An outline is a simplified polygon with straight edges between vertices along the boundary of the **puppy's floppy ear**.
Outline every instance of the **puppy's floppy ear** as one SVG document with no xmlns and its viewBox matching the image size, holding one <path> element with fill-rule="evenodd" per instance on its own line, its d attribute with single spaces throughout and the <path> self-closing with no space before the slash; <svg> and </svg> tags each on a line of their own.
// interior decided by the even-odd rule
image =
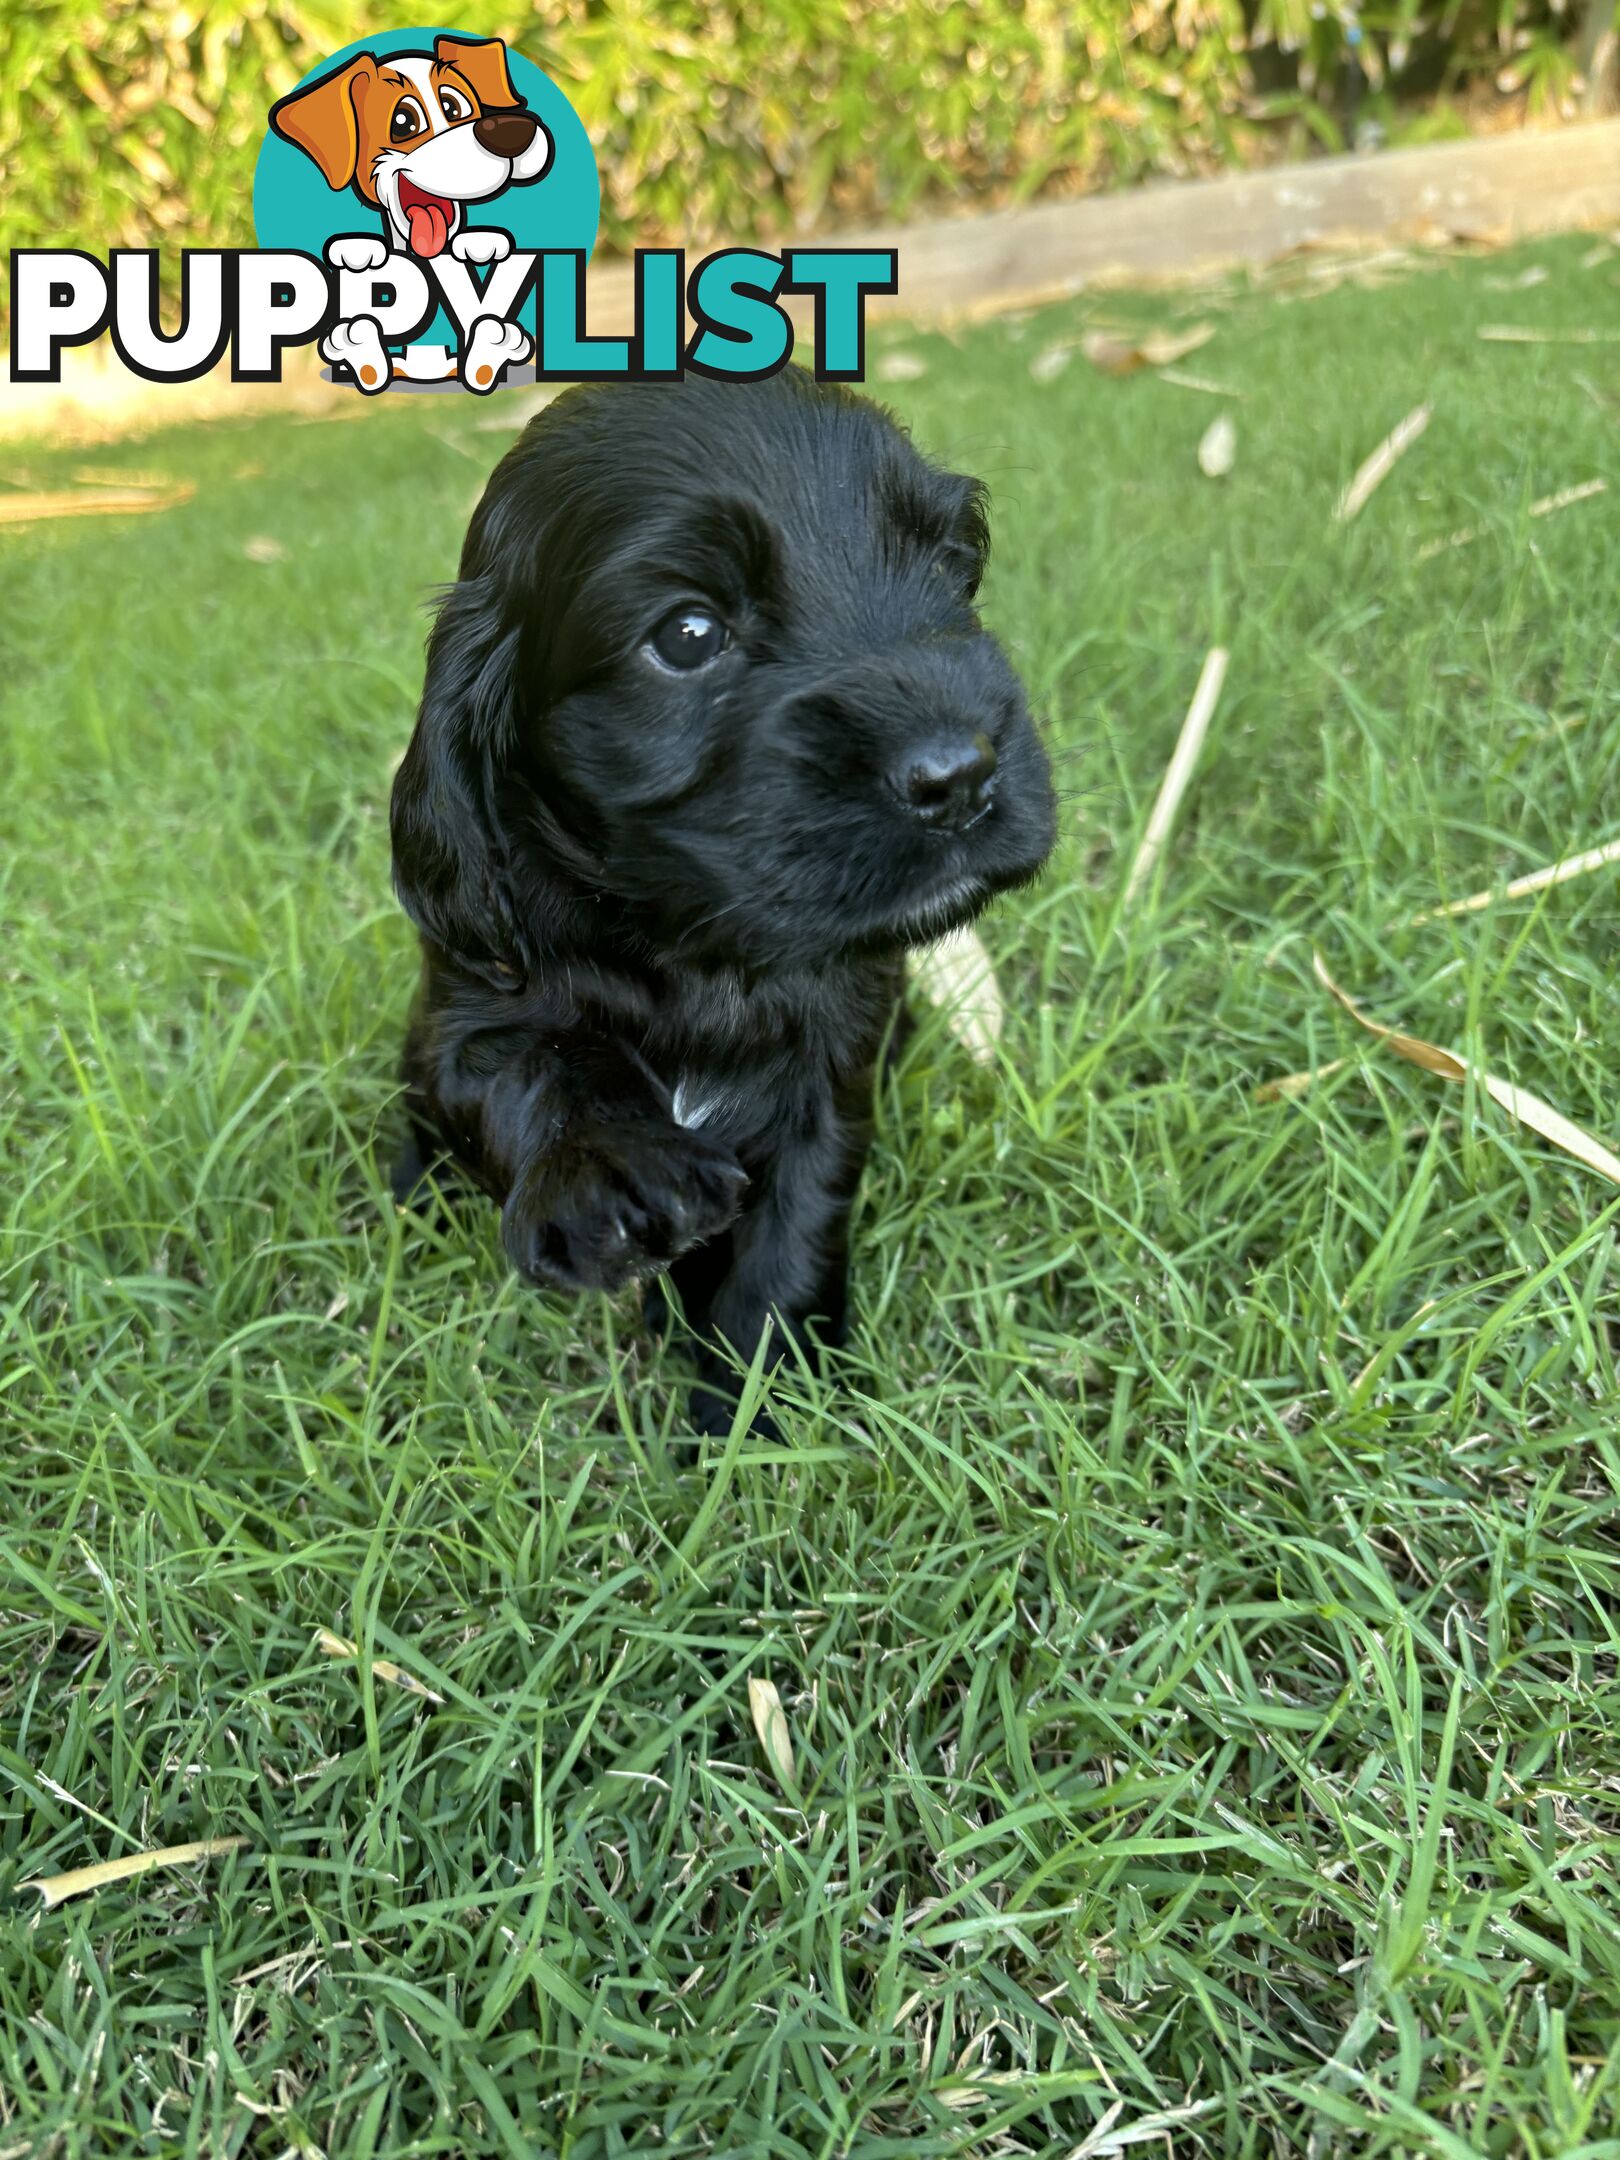
<svg viewBox="0 0 1620 2160">
<path fill-rule="evenodd" d="M 323 78 L 285 96 L 273 106 L 268 117 L 273 130 L 314 160 L 330 188 L 338 191 L 348 187 L 356 177 L 359 155 L 358 106 L 378 75 L 374 55 L 364 52 Z"/>
<path fill-rule="evenodd" d="M 472 87 L 482 109 L 517 108 L 522 102 L 511 80 L 504 43 L 500 39 L 472 40 L 442 34 L 435 41 L 435 59 L 441 65 L 455 68 Z"/>
<path fill-rule="evenodd" d="M 466 576 L 445 596 L 429 641 L 426 683 L 415 731 L 394 783 L 391 812 L 395 888 L 406 911 L 428 939 L 498 988 L 516 988 L 530 957 L 513 902 L 510 855 L 502 823 L 502 773 L 515 733 L 519 631 L 505 626 L 492 577 Z"/>
</svg>

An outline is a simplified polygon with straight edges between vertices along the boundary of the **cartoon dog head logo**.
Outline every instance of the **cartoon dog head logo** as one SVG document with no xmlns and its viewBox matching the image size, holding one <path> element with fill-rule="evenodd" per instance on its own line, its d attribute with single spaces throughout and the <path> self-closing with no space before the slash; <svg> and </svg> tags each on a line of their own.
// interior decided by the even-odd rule
<svg viewBox="0 0 1620 2160">
<path fill-rule="evenodd" d="M 318 346 L 334 375 L 372 396 L 391 385 L 457 387 L 483 395 L 512 378 L 535 349 L 537 256 L 547 250 L 588 259 L 597 229 L 601 192 L 590 138 L 564 91 L 517 48 L 437 25 L 374 32 L 333 53 L 272 106 L 254 178 L 253 219 L 260 248 L 296 251 L 324 266 L 333 305 Z"/>
<path fill-rule="evenodd" d="M 365 51 L 276 103 L 269 116 L 272 129 L 311 158 L 332 190 L 352 189 L 362 202 L 380 213 L 388 247 L 429 259 L 440 254 L 465 226 L 465 206 L 540 179 L 553 162 L 553 136 L 514 89 L 504 43 L 440 34 L 429 51 L 395 53 L 383 58 Z"/>
</svg>

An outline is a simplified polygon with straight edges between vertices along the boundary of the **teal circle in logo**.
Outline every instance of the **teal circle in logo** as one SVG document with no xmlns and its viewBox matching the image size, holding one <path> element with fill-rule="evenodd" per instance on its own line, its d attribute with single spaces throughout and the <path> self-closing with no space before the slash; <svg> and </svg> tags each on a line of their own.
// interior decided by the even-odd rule
<svg viewBox="0 0 1620 2160">
<path fill-rule="evenodd" d="M 509 46 L 448 28 L 388 31 L 344 46 L 307 73 L 279 107 L 368 54 L 381 65 L 405 57 L 433 58 L 437 39 L 453 40 L 449 58 L 466 57 L 469 76 L 498 79 L 502 62 L 515 97 L 549 132 L 552 156 L 538 180 L 510 182 L 488 198 L 462 202 L 458 230 L 492 226 L 509 235 L 516 251 L 579 250 L 588 256 L 595 242 L 600 210 L 599 180 L 591 140 L 565 94 L 529 59 Z M 347 163 L 340 145 L 325 154 L 325 168 L 314 153 L 269 128 L 256 165 L 253 194 L 254 228 L 260 248 L 296 250 L 324 259 L 327 242 L 342 236 L 388 237 L 387 212 L 363 199 L 343 178 Z M 454 332 L 441 309 L 419 342 L 453 345 Z M 532 292 L 518 318 L 533 336 L 535 303 Z M 374 146 L 362 140 L 354 145 L 362 163 Z M 361 113 L 382 105 L 381 99 L 367 98 Z M 504 108 L 505 101 L 484 96 L 480 103 Z M 384 68 L 383 80 L 409 72 Z"/>
</svg>

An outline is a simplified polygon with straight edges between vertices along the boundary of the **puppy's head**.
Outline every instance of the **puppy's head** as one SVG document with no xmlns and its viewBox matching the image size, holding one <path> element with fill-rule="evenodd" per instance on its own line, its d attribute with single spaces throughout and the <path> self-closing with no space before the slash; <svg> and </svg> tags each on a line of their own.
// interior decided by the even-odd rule
<svg viewBox="0 0 1620 2160">
<path fill-rule="evenodd" d="M 1051 774 L 1014 672 L 974 609 L 988 543 L 982 489 L 924 459 L 895 424 L 868 401 L 789 369 L 761 384 L 604 385 L 569 392 L 531 424 L 490 480 L 430 642 L 427 692 L 394 800 L 395 874 L 403 902 L 432 940 L 484 971 L 523 973 L 541 958 L 546 883 L 564 882 L 649 956 L 755 969 L 807 964 L 929 940 L 1040 869 L 1053 841 Z"/>
<path fill-rule="evenodd" d="M 363 202 L 383 212 L 403 247 L 428 258 L 442 251 L 456 225 L 462 204 L 490 199 L 511 184 L 539 180 L 550 164 L 553 139 L 535 115 L 524 107 L 512 83 L 502 42 L 440 35 L 431 53 L 361 54 L 279 101 L 269 113 L 272 129 L 311 157 L 332 189 L 353 188 Z"/>
</svg>

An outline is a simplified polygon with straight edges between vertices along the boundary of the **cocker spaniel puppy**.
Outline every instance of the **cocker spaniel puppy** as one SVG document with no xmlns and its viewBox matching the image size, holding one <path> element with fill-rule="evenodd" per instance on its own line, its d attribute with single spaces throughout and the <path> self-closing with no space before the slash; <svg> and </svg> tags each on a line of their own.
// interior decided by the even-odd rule
<svg viewBox="0 0 1620 2160">
<path fill-rule="evenodd" d="M 993 895 L 1034 877 L 1054 840 L 1051 776 L 1017 677 L 974 609 L 988 544 L 983 489 L 923 458 L 889 416 L 861 397 L 788 368 L 764 383 L 608 384 L 571 389 L 531 423 L 491 477 L 429 641 L 425 696 L 391 804 L 396 887 L 422 938 L 423 966 L 404 1065 L 413 1135 L 397 1178 L 402 1192 L 447 1155 L 500 1203 L 506 1252 L 533 1283 L 606 1292 L 666 1269 L 697 1341 L 696 1426 L 727 1430 L 737 1385 L 721 1344 L 748 1360 L 768 1320 L 812 1350 L 844 1326 L 848 1213 L 869 1140 L 875 1065 L 903 994 L 903 951 L 972 918 Z"/>
</svg>

